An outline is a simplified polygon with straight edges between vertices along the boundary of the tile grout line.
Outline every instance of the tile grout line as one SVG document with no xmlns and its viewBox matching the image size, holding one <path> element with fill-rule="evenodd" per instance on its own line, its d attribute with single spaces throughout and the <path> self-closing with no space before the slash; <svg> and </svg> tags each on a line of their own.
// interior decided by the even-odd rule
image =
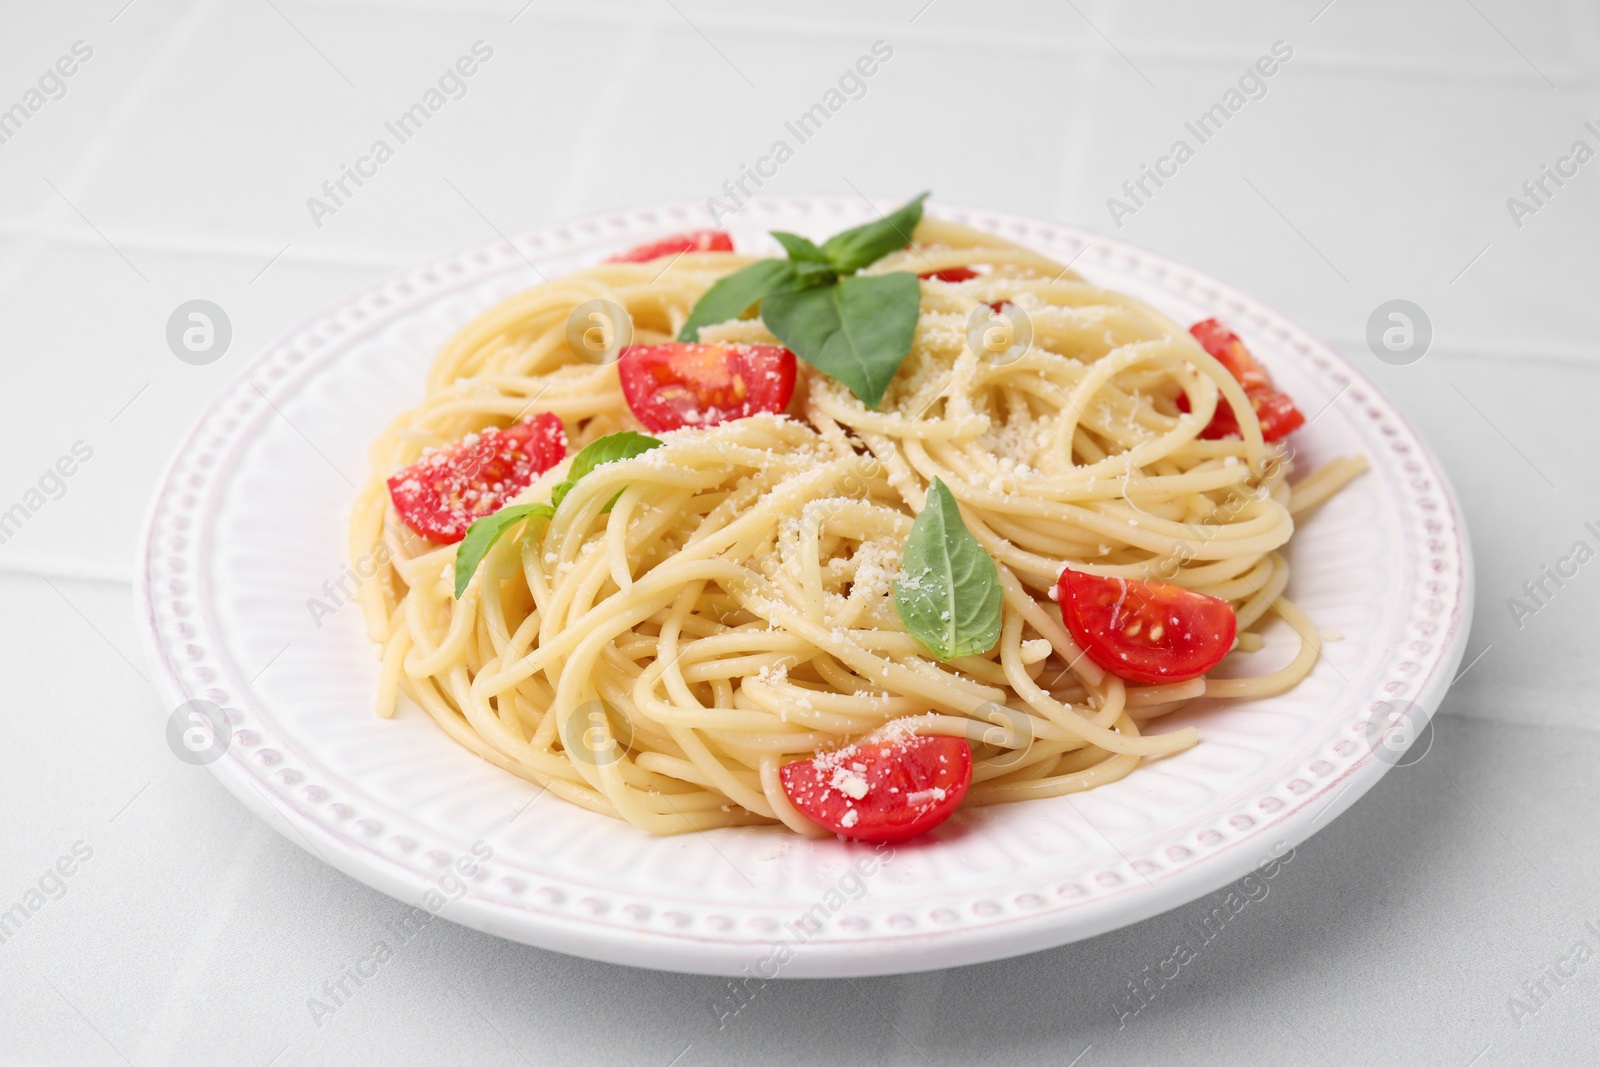
<svg viewBox="0 0 1600 1067">
<path fill-rule="evenodd" d="M 79 202 L 85 189 L 115 148 L 125 140 L 134 121 L 158 86 L 176 66 L 176 59 L 189 44 L 208 10 L 204 5 L 197 5 L 191 9 L 174 30 L 163 36 L 164 47 L 148 59 L 106 115 L 97 132 L 58 183 L 71 202 Z M 0 257 L 0 291 L 6 290 L 31 265 L 50 242 L 49 237 L 42 234 L 20 244 L 10 257 Z M 64 208 L 53 204 L 43 212 L 46 219 L 64 219 Z M 42 174 L 49 181 L 53 175 Z M 69 222 L 60 228 L 70 228 Z"/>
<path fill-rule="evenodd" d="M 21 561 L 7 558 L 11 554 L 0 549 L 0 579 L 11 577 L 24 578 L 54 578 L 66 581 L 121 585 L 131 588 L 135 585 L 135 574 L 120 565 L 114 566 L 86 565 L 73 561 L 30 558 L 24 557 Z"/>
<path fill-rule="evenodd" d="M 119 246 L 157 255 L 180 256 L 218 256 L 259 262 L 275 251 L 282 255 L 283 246 L 273 249 L 264 243 L 258 245 L 251 239 L 227 243 L 145 234 L 131 237 L 123 232 L 117 236 Z M 355 252 L 297 250 L 294 254 L 284 255 L 284 261 L 304 265 L 348 266 L 394 271 L 412 264 L 415 260 Z M 36 239 L 39 243 L 92 248 L 102 246 L 102 240 L 74 228 L 51 225 L 22 225 L 0 221 L 0 238 L 19 240 Z"/>
<path fill-rule="evenodd" d="M 904 31 L 910 23 L 898 17 L 860 24 L 829 19 L 761 18 L 721 12 L 695 14 L 695 20 L 703 26 L 740 32 L 760 30 L 805 37 L 858 38 L 863 32 L 886 33 Z M 1065 44 L 1084 58 L 1104 44 L 1097 39 L 1091 43 L 1068 31 L 1039 33 L 1019 37 L 974 33 L 968 28 L 946 30 L 927 20 L 918 20 L 911 34 L 944 44 L 983 48 L 1002 54 L 1058 50 Z M 1414 58 L 1387 63 L 1366 61 L 1352 54 L 1334 59 L 1306 57 L 1306 65 L 1347 70 L 1359 76 L 1379 71 L 1407 77 L 1420 71 L 1459 80 L 1483 81 L 1487 78 L 1543 84 L 1539 76 L 1517 61 L 1507 60 L 1499 69 L 1487 71 L 1482 66 L 1446 65 L 1421 69 Z M 641 16 L 636 8 L 624 4 L 554 7 L 544 2 L 533 6 L 518 24 L 529 20 L 602 26 L 612 25 L 617 14 L 626 11 L 636 20 L 658 28 L 678 22 L 666 7 Z M 1138 56 L 1170 62 L 1248 64 L 1257 52 L 1220 43 L 1193 45 L 1163 43 L 1150 47 L 1132 46 Z M 472 5 L 414 5 L 405 11 L 414 16 L 461 15 L 501 18 L 506 8 L 492 4 Z M 378 11 L 378 5 L 357 0 L 322 0 L 322 6 L 365 12 Z M 1586 84 L 1582 74 L 1574 74 L 1572 85 Z"/>
</svg>

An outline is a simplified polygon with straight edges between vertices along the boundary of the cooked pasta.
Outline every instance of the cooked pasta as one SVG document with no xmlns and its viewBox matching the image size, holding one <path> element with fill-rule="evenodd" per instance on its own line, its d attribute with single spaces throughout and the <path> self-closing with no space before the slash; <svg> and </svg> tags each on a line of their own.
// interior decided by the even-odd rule
<svg viewBox="0 0 1600 1067">
<path fill-rule="evenodd" d="M 1196 729 L 1152 730 L 1153 721 L 1201 697 L 1260 698 L 1288 691 L 1310 672 L 1320 652 L 1317 629 L 1286 596 L 1291 571 L 1282 553 L 1300 516 L 1365 469 L 1361 458 L 1340 459 L 1297 481 L 1290 449 L 1266 441 L 1242 385 L 1181 326 L 1137 299 L 1099 287 L 1035 252 L 950 223 L 924 218 L 912 244 L 871 264 L 864 273 L 957 271 L 961 282 L 924 278 L 914 344 L 875 410 L 833 378 L 803 364 L 788 410 L 662 432 L 660 448 L 599 466 L 572 484 L 552 518 L 522 522 L 494 543 L 457 600 L 453 581 L 457 546 L 429 543 L 400 522 L 384 479 L 434 449 L 542 411 L 557 417 L 574 447 L 639 426 L 612 362 L 590 363 L 570 340 L 573 309 L 597 299 L 626 309 L 635 345 L 671 341 L 711 285 L 753 259 L 730 252 L 690 251 L 671 261 L 602 264 L 523 291 L 474 318 L 441 349 L 417 407 L 398 418 L 371 446 L 372 477 L 353 511 L 349 552 L 389 560 L 361 592 L 367 626 L 382 655 L 377 711 L 390 716 L 404 693 L 467 749 L 571 802 L 659 834 L 774 821 L 808 836 L 827 832 L 797 809 L 779 779 L 782 765 L 870 737 L 964 737 L 973 749 L 968 805 L 1049 797 L 1104 785 L 1197 743 Z M 1260 630 L 1277 616 L 1300 636 L 1291 660 L 1254 676 L 1135 684 L 1095 663 L 1064 624 L 1056 593 L 1064 565 L 1087 575 L 1167 583 L 1226 601 L 1236 615 L 1240 649 L 1260 648 Z M 993 649 L 941 661 L 905 629 L 894 602 L 904 547 L 936 477 L 954 496 L 967 529 L 994 561 L 1004 601 Z M 778 344 L 759 317 L 704 327 L 704 343 Z M 548 501 L 569 467 L 558 463 L 514 496 L 515 502 Z M 1220 405 L 1241 413 L 1237 435 L 1207 440 L 1198 435 Z M 1032 341 L 1015 343 L 1024 319 Z"/>
</svg>

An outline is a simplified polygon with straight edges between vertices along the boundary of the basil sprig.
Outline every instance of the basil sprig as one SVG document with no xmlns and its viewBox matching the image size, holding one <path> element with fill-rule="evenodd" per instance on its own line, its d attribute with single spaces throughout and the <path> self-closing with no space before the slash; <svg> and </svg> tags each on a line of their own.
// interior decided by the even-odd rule
<svg viewBox="0 0 1600 1067">
<path fill-rule="evenodd" d="M 473 522 L 458 547 L 454 570 L 454 596 L 459 599 L 485 556 L 507 530 L 527 518 L 550 520 L 577 482 L 600 465 L 634 457 L 662 445 L 661 440 L 629 430 L 604 436 L 586 446 L 574 459 L 564 480 L 553 488 L 550 503 L 538 502 L 509 506 Z M 621 494 L 621 490 L 602 508 L 602 513 L 609 512 Z"/>
<path fill-rule="evenodd" d="M 908 633 L 943 661 L 988 652 L 997 643 L 1001 630 L 1003 597 L 996 564 L 964 524 L 954 496 L 937 476 L 928 489 L 924 508 L 915 520 L 903 551 L 901 574 L 895 585 L 895 604 Z"/>
<path fill-rule="evenodd" d="M 554 516 L 555 507 L 543 502 L 509 506 L 473 522 L 458 547 L 454 569 L 454 597 L 459 599 L 485 556 L 506 530 L 532 515 L 548 519 Z"/>
<path fill-rule="evenodd" d="M 877 408 L 887 387 L 912 347 L 919 312 L 920 288 L 917 277 L 907 271 L 859 277 L 856 272 L 892 252 L 907 246 L 922 215 L 925 192 L 882 219 L 836 234 L 819 245 L 802 236 L 781 231 L 771 232 L 789 258 L 759 261 L 717 281 L 696 304 L 679 334 L 679 341 L 697 342 L 700 328 L 740 317 L 759 302 L 765 326 L 801 359 L 842 382 L 869 407 Z"/>
<path fill-rule="evenodd" d="M 601 465 L 635 457 L 663 445 L 662 440 L 630 430 L 606 435 L 591 443 L 580 451 L 569 468 L 567 478 L 552 490 L 551 507 L 558 507 L 577 482 Z M 602 508 L 602 513 L 609 512 L 620 495 L 620 491 Z"/>
<path fill-rule="evenodd" d="M 807 362 L 845 383 L 853 393 L 871 407 L 876 407 L 911 347 L 919 314 L 920 286 L 917 276 L 902 271 L 878 275 L 851 275 L 829 285 L 775 293 L 763 300 L 762 319 L 772 332 Z"/>
</svg>

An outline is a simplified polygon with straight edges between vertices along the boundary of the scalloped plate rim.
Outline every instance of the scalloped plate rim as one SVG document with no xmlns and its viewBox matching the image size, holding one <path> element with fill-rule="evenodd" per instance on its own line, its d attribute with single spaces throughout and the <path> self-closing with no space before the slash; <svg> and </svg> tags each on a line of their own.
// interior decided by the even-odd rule
<svg viewBox="0 0 1600 1067">
<path fill-rule="evenodd" d="M 808 942 L 783 977 L 827 977 L 903 973 L 976 963 L 1057 947 L 1147 919 L 1218 890 L 1257 867 L 1264 842 L 1298 846 L 1348 808 L 1390 769 L 1368 752 L 1334 778 L 1325 780 L 1285 813 L 1261 820 L 1253 831 L 1208 853 L 1177 872 L 1161 872 L 1126 891 L 1070 906 L 1011 915 L 945 930 L 863 935 Z M 144 648 L 164 696 L 177 703 L 191 696 L 168 654 L 155 609 L 157 524 L 187 453 L 227 400 L 292 339 L 308 334 L 317 324 L 408 277 L 511 247 L 531 237 L 611 222 L 641 240 L 683 227 L 643 221 L 646 214 L 692 218 L 705 207 L 699 201 L 676 201 L 595 213 L 498 237 L 389 273 L 322 309 L 250 358 L 204 407 L 167 462 L 148 505 L 137 550 L 136 610 Z M 1425 677 L 1419 679 L 1412 702 L 1433 716 L 1464 656 L 1475 594 L 1468 529 L 1449 478 L 1420 433 L 1365 373 L 1275 308 L 1193 268 L 1123 240 L 1082 228 L 1000 211 L 938 202 L 928 204 L 929 215 L 997 219 L 1108 249 L 1191 278 L 1297 332 L 1318 354 L 1384 404 L 1386 416 L 1401 425 L 1446 503 L 1456 550 L 1458 591 Z M 472 891 L 447 906 L 440 916 L 512 940 L 601 961 L 683 972 L 732 975 L 773 942 L 769 935 L 668 933 L 591 920 L 575 914 L 556 915 Z M 297 845 L 344 873 L 402 902 L 419 904 L 433 884 L 350 833 L 338 836 L 296 802 L 277 806 L 254 784 L 269 777 L 229 753 L 208 768 L 239 801 Z M 786 204 L 800 211 L 854 201 L 850 196 L 796 194 L 755 198 L 746 204 L 764 209 Z M 336 344 L 312 358 L 301 374 L 315 374 L 317 360 L 336 359 Z M 249 436 L 241 429 L 229 446 L 236 451 Z"/>
</svg>

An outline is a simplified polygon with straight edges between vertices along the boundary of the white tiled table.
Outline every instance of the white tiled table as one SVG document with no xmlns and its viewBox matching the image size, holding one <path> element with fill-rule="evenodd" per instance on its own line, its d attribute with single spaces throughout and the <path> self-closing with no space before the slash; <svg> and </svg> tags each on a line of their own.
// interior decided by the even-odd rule
<svg viewBox="0 0 1600 1067">
<path fill-rule="evenodd" d="M 1592 3 L 1438 0 L 1247 3 L 840 0 L 760 8 L 727 0 L 414 0 L 8 1 L 0 9 L 0 109 L 81 39 L 94 55 L 0 150 L 0 511 L 81 440 L 94 454 L 0 551 L 0 642 L 5 667 L 0 782 L 0 907 L 9 906 L 75 845 L 93 853 L 0 949 L 0 1060 L 9 1063 L 936 1063 L 1592 1063 L 1600 1056 L 1599 703 L 1600 564 L 1590 564 L 1518 628 L 1505 603 L 1599 519 L 1600 160 L 1586 164 L 1518 229 L 1505 201 L 1600 123 L 1600 9 Z M 1453 474 L 1476 540 L 1479 609 L 1468 657 L 1483 653 L 1446 699 L 1433 746 L 1304 846 L 1270 892 L 1122 1029 L 1111 1004 L 1210 900 L 1088 942 L 1001 963 L 894 979 L 778 983 L 720 1031 L 709 1007 L 721 981 L 586 963 L 435 922 L 320 1028 L 305 1004 L 318 985 L 363 953 L 403 907 L 333 871 L 242 810 L 207 774 L 172 759 L 130 616 L 133 543 L 153 478 L 200 404 L 264 343 L 343 293 L 388 271 L 492 235 L 596 209 L 714 194 L 879 39 L 895 54 L 767 188 L 936 196 L 1114 230 L 1106 203 L 1280 40 L 1294 57 L 1117 232 L 1257 293 L 1332 340 L 1403 403 Z M 315 226 L 304 203 L 479 39 L 494 52 L 454 99 L 334 216 Z M 1410 367 L 1380 364 L 1364 341 L 1368 314 L 1396 296 L 1424 306 L 1436 329 L 1432 351 Z M 206 368 L 178 362 L 163 340 L 171 309 L 196 296 L 222 304 L 235 327 L 227 357 Z M 1582 939 L 1592 955 L 1519 1019 L 1511 1002 Z"/>
</svg>

